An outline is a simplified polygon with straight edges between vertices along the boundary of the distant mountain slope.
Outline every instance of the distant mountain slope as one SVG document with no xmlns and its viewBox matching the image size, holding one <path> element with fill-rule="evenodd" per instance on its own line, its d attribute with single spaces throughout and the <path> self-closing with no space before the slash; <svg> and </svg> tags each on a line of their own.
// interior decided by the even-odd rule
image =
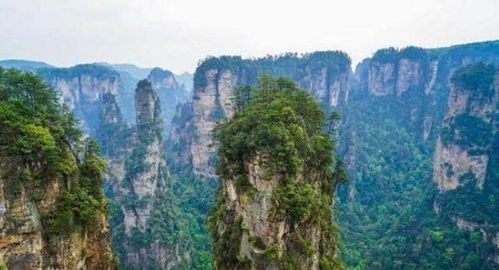
<svg viewBox="0 0 499 270">
<path fill-rule="evenodd" d="M 115 70 L 121 72 L 126 72 L 130 74 L 133 77 L 139 80 L 146 78 L 150 72 L 153 68 L 144 68 L 137 66 L 133 64 L 118 64 L 100 63 L 106 65 L 107 65 L 111 67 Z"/>
<path fill-rule="evenodd" d="M 48 64 L 44 62 L 25 60 L 9 59 L 7 60 L 0 60 L 0 66 L 7 69 L 10 68 L 14 68 L 22 70 L 31 70 L 31 71 L 35 70 L 39 68 L 51 68 L 55 67 L 55 66 Z"/>
<path fill-rule="evenodd" d="M 184 87 L 187 93 L 191 93 L 192 91 L 193 85 L 193 81 L 194 75 L 188 72 L 184 72 L 180 74 L 175 74 L 175 77 L 177 81 L 180 85 Z"/>
</svg>

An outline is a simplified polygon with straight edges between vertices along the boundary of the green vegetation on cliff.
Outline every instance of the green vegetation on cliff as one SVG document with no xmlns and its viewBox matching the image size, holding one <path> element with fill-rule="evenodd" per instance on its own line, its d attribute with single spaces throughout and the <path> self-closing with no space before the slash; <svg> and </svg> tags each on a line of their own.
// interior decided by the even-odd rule
<svg viewBox="0 0 499 270">
<path fill-rule="evenodd" d="M 257 200 L 259 191 L 249 181 L 248 162 L 261 158 L 261 165 L 264 169 L 258 177 L 266 179 L 278 179 L 277 185 L 272 195 L 272 209 L 269 219 L 290 225 L 282 245 L 267 245 L 257 238 L 249 240 L 256 249 L 263 249 L 266 257 L 257 259 L 260 266 L 266 261 L 277 264 L 284 269 L 300 269 L 315 255 L 319 258 L 320 269 L 338 269 L 342 266 L 336 255 L 338 246 L 337 227 L 331 221 L 332 194 L 337 183 L 345 179 L 340 160 L 333 156 L 334 144 L 329 133 L 324 131 L 325 117 L 319 105 L 311 95 L 299 89 L 294 82 L 284 78 L 275 79 L 265 76 L 258 81 L 256 87 L 235 91 L 245 96 L 236 98 L 241 109 L 234 114 L 233 118 L 224 120 L 217 126 L 214 133 L 218 144 L 219 161 L 217 167 L 217 172 L 222 181 L 233 181 L 238 193 Z M 224 194 L 222 183 L 219 192 L 218 200 L 209 218 L 209 224 L 213 239 L 213 250 L 215 265 L 218 269 L 249 269 L 251 265 L 247 258 L 241 257 L 239 251 L 240 240 L 246 229 L 234 209 L 227 209 L 228 199 Z M 311 247 L 309 232 L 310 227 L 322 232 L 317 246 Z M 226 227 L 221 232 L 219 226 Z"/>
<path fill-rule="evenodd" d="M 17 213 L 16 204 L 33 205 L 31 218 L 43 237 L 44 269 L 49 262 L 55 269 L 62 265 L 75 265 L 79 263 L 70 258 L 59 258 L 71 248 L 81 249 L 82 256 L 78 261 L 89 256 L 97 256 L 92 264 L 102 270 L 112 266 L 112 258 L 110 253 L 106 219 L 107 214 L 106 203 L 101 185 L 106 163 L 98 156 L 99 148 L 91 139 L 85 139 L 77 126 L 77 121 L 67 109 L 60 105 L 55 91 L 44 83 L 40 78 L 32 73 L 13 70 L 4 70 L 0 68 L 0 176 L 6 202 L 2 202 L 8 222 L 19 223 L 7 232 L 15 235 L 19 227 L 23 226 L 24 220 L 14 220 L 23 217 L 23 213 Z M 92 254 L 86 253 L 85 248 L 93 248 Z M 50 256 L 57 256 L 56 260 L 50 261 Z M 65 242 L 70 238 L 76 243 Z"/>
<path fill-rule="evenodd" d="M 408 99 L 403 98 L 359 96 L 351 99 L 343 113 L 348 120 L 342 128 L 340 138 L 349 144 L 343 145 L 344 156 L 354 156 L 349 166 L 351 185 L 339 187 L 338 217 L 342 228 L 341 233 L 345 248 L 341 251 L 346 264 L 353 269 L 496 269 L 498 265 L 493 262 L 495 249 L 490 241 L 497 232 L 497 214 L 499 190 L 497 186 L 498 156 L 497 140 L 494 124 L 485 119 L 491 115 L 470 115 L 469 111 L 480 110 L 489 105 L 495 93 L 492 87 L 495 73 L 492 65 L 476 64 L 457 69 L 451 78 L 460 97 L 466 96 L 476 104 L 473 108 L 463 108 L 464 113 L 459 113 L 440 126 L 444 117 L 434 110 L 425 112 L 438 124 L 434 128 L 440 136 L 444 145 L 454 144 L 467 150 L 470 155 L 488 154 L 493 160 L 489 162 L 484 186 L 480 190 L 473 173 L 465 174 L 460 181 L 461 185 L 454 190 L 439 191 L 433 181 L 436 136 L 429 136 L 425 141 L 422 137 L 422 127 L 417 125 L 426 115 L 411 115 L 407 113 L 417 101 L 426 98 L 423 88 L 416 88 L 418 94 Z M 457 108 L 446 108 L 450 89 L 438 89 L 445 95 L 437 109 L 455 110 Z M 458 217 L 470 223 L 472 228 L 460 228 L 455 224 Z M 418 103 L 414 108 L 421 110 L 425 107 Z"/>
<path fill-rule="evenodd" d="M 77 123 L 71 114 L 59 105 L 55 91 L 42 82 L 40 78 L 30 73 L 21 73 L 17 71 L 0 69 L 0 141 L 2 164 L 2 177 L 7 179 L 8 188 L 14 196 L 21 186 L 40 187 L 31 189 L 33 200 L 39 201 L 51 195 L 43 192 L 43 188 L 49 181 L 58 181 L 61 189 L 57 204 L 54 210 L 47 213 L 43 218 L 43 222 L 46 227 L 45 232 L 55 236 L 62 233 L 84 228 L 90 229 L 98 216 L 106 213 L 106 204 L 101 187 L 104 168 L 104 162 L 98 156 L 98 146 L 88 139 L 83 139 L 81 132 L 77 127 Z"/>
</svg>

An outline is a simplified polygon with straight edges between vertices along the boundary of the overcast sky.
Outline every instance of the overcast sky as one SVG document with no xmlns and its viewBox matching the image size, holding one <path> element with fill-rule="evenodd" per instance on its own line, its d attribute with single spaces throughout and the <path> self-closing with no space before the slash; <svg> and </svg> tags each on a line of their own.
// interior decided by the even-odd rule
<svg viewBox="0 0 499 270">
<path fill-rule="evenodd" d="M 199 60 L 209 55 L 241 55 L 245 57 L 252 57 L 285 52 L 309 52 L 317 50 L 342 50 L 348 53 L 355 63 L 371 55 L 377 49 L 390 46 L 401 47 L 412 45 L 427 47 L 437 47 L 479 41 L 499 39 L 499 0 L 340 0 L 305 0 L 301 1 L 285 0 L 188 0 L 0 0 L 0 59 L 23 59 L 38 60 L 61 66 L 100 61 L 115 63 L 133 63 L 144 67 L 159 66 L 177 72 L 188 71 L 193 72 Z"/>
</svg>

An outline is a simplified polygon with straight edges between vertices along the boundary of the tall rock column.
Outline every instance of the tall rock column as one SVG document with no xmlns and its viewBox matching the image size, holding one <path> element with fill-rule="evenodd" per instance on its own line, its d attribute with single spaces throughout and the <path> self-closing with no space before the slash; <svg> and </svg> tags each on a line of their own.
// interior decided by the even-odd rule
<svg viewBox="0 0 499 270">
<path fill-rule="evenodd" d="M 144 202 L 134 206 L 133 208 L 125 211 L 125 226 L 127 233 L 133 228 L 137 228 L 141 231 L 146 230 L 146 223 L 150 215 L 153 199 L 155 197 L 157 189 L 165 186 L 165 161 L 162 155 L 161 147 L 162 141 L 162 122 L 160 116 L 160 106 L 159 99 L 148 81 L 144 80 L 138 83 L 135 98 L 136 120 L 137 124 L 136 129 L 137 138 L 136 145 L 131 157 L 137 162 L 127 167 L 127 175 L 125 181 L 128 182 L 130 190 L 137 199 Z"/>
<path fill-rule="evenodd" d="M 331 214 L 332 197 L 335 184 L 344 174 L 331 154 L 335 150 L 329 135 L 321 130 L 324 118 L 322 111 L 311 95 L 298 89 L 294 83 L 282 78 L 276 80 L 267 77 L 262 79 L 252 99 L 242 110 L 235 113 L 232 119 L 222 122 L 215 130 L 215 137 L 219 145 L 218 153 L 219 157 L 217 172 L 220 176 L 220 187 L 217 205 L 209 218 L 209 226 L 212 234 L 215 269 L 337 269 L 342 267 L 337 255 L 337 227 L 332 223 Z"/>
<path fill-rule="evenodd" d="M 113 243 L 117 248 L 121 267 L 133 269 L 152 269 L 157 267 L 161 269 L 170 269 L 189 259 L 189 254 L 185 251 L 189 241 L 178 230 L 184 225 L 171 190 L 164 152 L 162 151 L 163 141 L 162 137 L 163 129 L 159 98 L 148 80 L 143 80 L 138 83 L 135 94 L 136 130 L 132 137 L 133 147 L 126 157 L 124 166 L 125 170 L 124 177 L 114 189 L 113 220 L 115 227 L 113 238 Z"/>
</svg>

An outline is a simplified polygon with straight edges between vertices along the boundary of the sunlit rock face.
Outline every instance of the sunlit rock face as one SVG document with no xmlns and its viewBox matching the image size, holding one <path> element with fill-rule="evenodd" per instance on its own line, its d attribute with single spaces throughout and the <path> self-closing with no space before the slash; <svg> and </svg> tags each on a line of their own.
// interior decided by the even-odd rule
<svg viewBox="0 0 499 270">
<path fill-rule="evenodd" d="M 144 152 L 142 156 L 144 158 L 140 162 L 146 165 L 129 180 L 131 185 L 130 191 L 140 199 L 149 198 L 142 206 L 135 206 L 131 209 L 124 210 L 125 218 L 125 229 L 128 234 L 132 228 L 137 228 L 144 232 L 146 228 L 146 223 L 150 216 L 152 204 L 158 188 L 165 187 L 165 176 L 162 171 L 166 165 L 162 154 L 161 147 L 162 139 L 161 132 L 162 128 L 161 111 L 158 97 L 148 81 L 140 81 L 137 87 L 135 99 L 135 103 L 137 118 L 136 122 L 137 144 L 142 148 Z"/>
</svg>

